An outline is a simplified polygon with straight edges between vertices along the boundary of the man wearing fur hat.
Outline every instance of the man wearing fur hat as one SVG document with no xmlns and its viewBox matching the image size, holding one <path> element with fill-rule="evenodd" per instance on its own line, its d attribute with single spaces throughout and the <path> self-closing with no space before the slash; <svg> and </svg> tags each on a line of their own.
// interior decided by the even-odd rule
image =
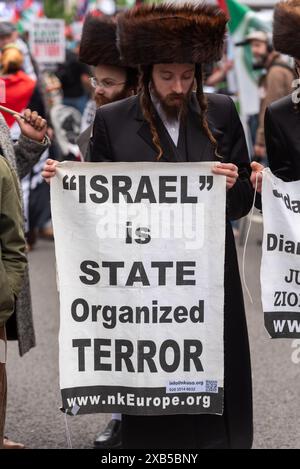
<svg viewBox="0 0 300 469">
<path fill-rule="evenodd" d="M 227 187 L 227 226 L 225 284 L 225 404 L 223 416 L 205 415 L 135 416 L 123 415 L 122 426 L 124 448 L 225 448 L 252 447 L 252 411 L 251 376 L 247 330 L 234 241 L 229 220 L 239 218 L 247 214 L 251 205 L 253 194 L 249 179 L 249 160 L 242 127 L 233 103 L 228 97 L 213 95 L 205 96 L 202 89 L 202 64 L 218 60 L 222 54 L 226 22 L 224 14 L 215 7 L 203 4 L 179 6 L 161 4 L 157 6 L 142 6 L 128 11 L 118 17 L 118 37 L 121 56 L 131 66 L 139 65 L 141 91 L 139 95 L 105 107 L 97 111 L 94 128 L 92 161 L 162 161 L 166 162 L 209 161 L 216 160 L 215 173 L 226 175 Z M 196 83 L 196 93 L 192 91 Z"/>
<path fill-rule="evenodd" d="M 135 94 L 138 82 L 138 74 L 136 68 L 127 67 L 124 62 L 121 62 L 119 52 L 116 45 L 116 23 L 114 19 L 105 15 L 101 16 L 97 16 L 90 14 L 86 18 L 84 23 L 80 45 L 79 57 L 80 61 L 88 65 L 92 66 L 94 76 L 91 79 L 91 84 L 94 89 L 94 94 L 95 108 L 120 100 Z M 98 449 L 116 448 L 121 446 L 121 414 L 113 414 L 112 418 L 102 433 L 97 436 L 94 442 L 94 447 Z M 80 136 L 77 143 L 86 162 L 90 160 L 90 149 L 89 144 L 93 126 L 91 123 Z M 55 168 L 56 161 L 48 159 L 43 175 L 47 177 L 48 168 Z"/>
<path fill-rule="evenodd" d="M 295 59 L 295 69 L 298 79 L 295 83 L 298 88 L 292 94 L 273 103 L 266 109 L 265 124 L 265 129 L 266 145 L 269 165 L 272 172 L 280 178 L 286 181 L 291 181 L 300 180 L 300 141 L 299 137 L 300 133 L 300 0 L 287 0 L 276 5 L 274 14 L 273 35 L 274 47 L 282 53 L 290 56 Z M 253 174 L 251 178 L 255 187 L 256 173 L 263 169 L 258 163 L 252 163 Z M 260 175 L 258 190 L 261 191 L 261 177 Z"/>
<path fill-rule="evenodd" d="M 124 448 L 250 448 L 252 444 L 252 393 L 250 360 L 247 330 L 235 245 L 230 220 L 238 219 L 249 212 L 253 198 L 253 190 L 249 181 L 250 165 L 244 134 L 235 106 L 229 97 L 218 95 L 204 95 L 202 88 L 202 64 L 217 61 L 221 57 L 227 20 L 224 14 L 217 7 L 203 4 L 178 6 L 162 4 L 136 7 L 118 16 L 118 40 L 122 58 L 127 64 L 140 67 L 140 93 L 136 96 L 102 107 L 97 111 L 94 126 L 92 154 L 92 161 L 156 162 L 187 162 L 216 161 L 214 173 L 226 176 L 227 191 L 227 215 L 226 232 L 224 333 L 225 351 L 225 402 L 223 415 L 122 416 L 122 440 Z M 52 176 L 51 168 L 44 172 L 46 177 Z"/>
<path fill-rule="evenodd" d="M 133 68 L 127 67 L 121 62 L 118 50 L 116 44 L 116 23 L 114 19 L 105 15 L 101 16 L 96 16 L 91 14 L 86 17 L 83 29 L 80 46 L 79 57 L 80 61 L 88 65 L 92 66 L 94 76 L 90 78 L 94 92 L 95 108 L 130 96 L 136 93 L 137 83 L 137 70 Z M 90 158 L 89 151 L 89 142 L 92 131 L 92 124 L 80 136 L 78 142 L 81 152 L 87 162 Z"/>
</svg>

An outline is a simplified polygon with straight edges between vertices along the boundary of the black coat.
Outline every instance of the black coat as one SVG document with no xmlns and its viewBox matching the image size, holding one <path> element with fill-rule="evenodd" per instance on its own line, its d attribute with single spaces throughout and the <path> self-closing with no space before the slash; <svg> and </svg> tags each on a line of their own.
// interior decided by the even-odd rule
<svg viewBox="0 0 300 469">
<path fill-rule="evenodd" d="M 91 125 L 87 127 L 87 129 L 82 132 L 79 136 L 76 143 L 79 147 L 82 156 L 85 162 L 89 162 L 90 160 L 90 154 L 91 144 L 90 139 L 92 131 L 93 125 L 92 123 Z"/>
<path fill-rule="evenodd" d="M 266 111 L 265 120 L 265 130 L 267 154 L 270 168 L 273 173 L 285 181 L 291 181 L 300 180 L 300 104 L 296 110 L 295 105 L 292 101 L 292 96 L 290 95 L 279 100 L 271 104 Z"/>
<path fill-rule="evenodd" d="M 225 261 L 225 308 L 224 317 L 225 365 L 225 405 L 223 416 L 207 415 L 135 416 L 123 415 L 122 431 L 124 448 L 192 448 L 196 449 L 210 447 L 250 448 L 252 444 L 252 392 L 249 348 L 244 306 L 234 239 L 229 219 L 238 219 L 249 212 L 253 198 L 253 192 L 249 179 L 249 159 L 243 130 L 233 102 L 230 98 L 219 95 L 208 95 L 208 119 L 212 130 L 218 141 L 218 151 L 223 157 L 223 162 L 232 162 L 239 166 L 240 176 L 234 187 L 228 192 Z M 135 96 L 100 108 L 97 112 L 94 124 L 91 161 L 156 161 L 157 152 L 152 142 L 149 124 L 144 120 L 139 101 L 139 96 Z M 164 154 L 160 161 L 212 161 L 216 159 L 213 147 L 201 128 L 198 103 L 193 95 L 187 117 L 186 134 L 186 159 L 178 152 L 167 136 L 157 116 L 157 125 Z"/>
</svg>

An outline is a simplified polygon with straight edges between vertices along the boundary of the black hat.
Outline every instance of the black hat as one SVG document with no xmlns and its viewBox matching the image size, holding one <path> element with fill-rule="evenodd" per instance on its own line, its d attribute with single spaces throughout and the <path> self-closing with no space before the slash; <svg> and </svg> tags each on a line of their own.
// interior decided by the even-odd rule
<svg viewBox="0 0 300 469">
<path fill-rule="evenodd" d="M 86 18 L 84 23 L 80 45 L 79 57 L 80 61 L 90 65 L 96 66 L 101 64 L 121 66 L 123 65 L 121 62 L 119 52 L 116 45 L 116 25 L 115 21 L 112 17 L 104 15 L 102 16 L 96 16 L 89 14 Z"/>
<path fill-rule="evenodd" d="M 187 3 L 183 5 L 166 4 L 154 5 L 140 5 L 118 15 L 117 22 L 118 26 L 117 43 L 123 60 L 131 66 L 144 65 L 149 65 L 157 63 L 209 63 L 219 60 L 223 53 L 223 45 L 225 36 L 227 20 L 225 13 L 216 6 L 203 3 L 193 4 Z"/>
<path fill-rule="evenodd" d="M 281 2 L 275 6 L 273 30 L 273 41 L 275 50 L 288 55 L 297 59 L 300 59 L 300 0 L 288 0 L 290 1 Z"/>
</svg>

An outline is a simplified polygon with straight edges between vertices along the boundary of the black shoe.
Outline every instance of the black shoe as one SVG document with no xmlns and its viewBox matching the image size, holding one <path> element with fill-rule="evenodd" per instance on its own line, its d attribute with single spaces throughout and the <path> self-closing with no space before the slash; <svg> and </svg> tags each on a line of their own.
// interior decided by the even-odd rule
<svg viewBox="0 0 300 469">
<path fill-rule="evenodd" d="M 104 449 L 121 448 L 122 441 L 121 440 L 121 421 L 112 419 L 108 424 L 103 432 L 99 434 L 94 442 L 94 449 Z"/>
</svg>

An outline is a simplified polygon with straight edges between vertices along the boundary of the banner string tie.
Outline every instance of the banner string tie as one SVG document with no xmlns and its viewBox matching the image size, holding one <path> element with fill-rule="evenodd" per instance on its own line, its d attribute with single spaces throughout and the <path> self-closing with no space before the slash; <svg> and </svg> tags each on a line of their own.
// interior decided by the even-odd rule
<svg viewBox="0 0 300 469">
<path fill-rule="evenodd" d="M 253 202 L 250 214 L 250 219 L 244 246 L 242 262 L 242 278 L 244 287 L 247 294 L 251 303 L 252 304 L 253 304 L 253 300 L 249 289 L 246 280 L 245 269 L 245 265 L 246 251 L 249 237 L 251 229 L 254 211 L 255 205 L 255 201 L 257 193 L 258 181 L 258 175 L 261 173 L 263 176 L 263 171 L 256 173 L 255 188 Z"/>
<path fill-rule="evenodd" d="M 67 408 L 64 413 L 65 427 L 67 441 L 68 449 L 73 449 L 72 444 L 70 429 L 69 428 L 67 418 Z"/>
</svg>

